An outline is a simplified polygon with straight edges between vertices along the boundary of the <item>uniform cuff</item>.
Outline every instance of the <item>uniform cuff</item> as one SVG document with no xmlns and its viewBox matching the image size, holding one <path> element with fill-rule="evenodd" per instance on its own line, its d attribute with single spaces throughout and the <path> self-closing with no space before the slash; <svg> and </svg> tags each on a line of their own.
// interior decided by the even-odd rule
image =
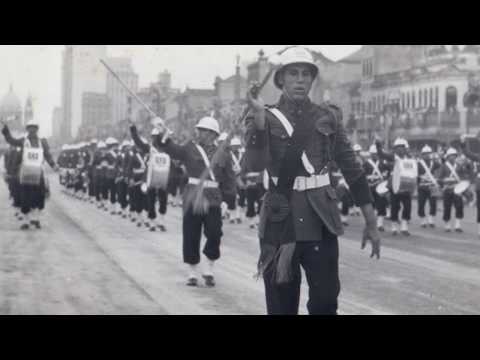
<svg viewBox="0 0 480 360">
<path fill-rule="evenodd" d="M 353 185 L 350 185 L 350 191 L 354 200 L 356 206 L 361 207 L 368 204 L 373 204 L 373 199 L 368 182 L 365 176 L 361 176 Z"/>
</svg>

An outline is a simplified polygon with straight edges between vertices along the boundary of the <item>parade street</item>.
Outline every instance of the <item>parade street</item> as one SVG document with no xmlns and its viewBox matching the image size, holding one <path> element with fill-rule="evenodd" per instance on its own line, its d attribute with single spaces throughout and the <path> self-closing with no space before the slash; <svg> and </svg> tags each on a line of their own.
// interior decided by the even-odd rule
<svg viewBox="0 0 480 360">
<path fill-rule="evenodd" d="M 56 178 L 51 177 L 52 195 L 48 203 L 42 230 L 21 231 L 7 199 L 8 194 L 4 181 L 0 182 L 0 314 L 231 314 L 264 315 L 265 309 L 263 282 L 254 278 L 258 254 L 256 232 L 245 225 L 225 225 L 221 259 L 217 271 L 217 286 L 212 289 L 203 287 L 191 288 L 185 286 L 185 271 L 181 256 L 181 209 L 171 207 L 167 216 L 167 234 L 139 229 L 127 220 L 112 216 L 96 208 L 91 204 L 74 199 L 62 192 Z M 340 271 L 342 290 L 339 301 L 339 314 L 480 314 L 480 240 L 474 235 L 473 209 L 468 208 L 464 234 L 445 234 L 439 227 L 435 230 L 423 230 L 416 223 L 411 226 L 412 238 L 384 236 L 381 261 L 371 260 L 367 251 L 361 252 L 359 238 L 362 228 L 360 218 L 353 219 L 340 243 Z M 301 313 L 306 314 L 307 287 L 303 286 Z"/>
</svg>

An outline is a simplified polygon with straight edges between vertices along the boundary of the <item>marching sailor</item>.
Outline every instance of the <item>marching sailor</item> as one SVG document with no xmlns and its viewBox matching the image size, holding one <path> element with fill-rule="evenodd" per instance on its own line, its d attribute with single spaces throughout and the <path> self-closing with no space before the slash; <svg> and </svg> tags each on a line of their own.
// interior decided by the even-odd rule
<svg viewBox="0 0 480 360">
<path fill-rule="evenodd" d="M 432 149 L 427 145 L 421 149 L 421 158 L 418 162 L 419 165 L 418 170 L 418 214 L 421 220 L 421 225 L 424 229 L 428 226 L 434 229 L 435 225 L 435 219 L 437 211 L 437 199 L 440 195 L 440 190 L 438 182 L 434 175 L 438 173 L 440 168 L 440 164 L 432 159 Z M 427 201 L 429 202 L 429 210 L 430 210 L 428 218 L 426 219 L 425 209 Z"/>
<path fill-rule="evenodd" d="M 92 166 L 94 167 L 94 188 L 96 201 L 98 209 L 106 209 L 105 202 L 108 198 L 108 190 L 106 187 L 106 167 L 107 163 L 105 158 L 106 152 L 106 145 L 104 141 L 99 141 L 96 152 L 95 152 Z"/>
<path fill-rule="evenodd" d="M 39 124 L 36 120 L 30 120 L 26 126 L 27 133 L 25 137 L 20 139 L 13 138 L 6 123 L 0 121 L 3 126 L 2 132 L 6 140 L 10 145 L 21 148 L 22 156 L 21 165 L 19 169 L 19 180 L 20 184 L 19 188 L 20 196 L 21 209 L 24 219 L 21 229 L 28 230 L 30 226 L 34 226 L 38 229 L 41 228 L 41 217 L 45 204 L 47 192 L 47 180 L 44 173 L 43 164 L 44 160 L 49 164 L 51 168 L 58 172 L 58 167 L 52 157 L 49 148 L 47 140 L 38 136 Z"/>
<path fill-rule="evenodd" d="M 170 132 L 163 128 L 164 134 L 161 139 L 162 148 L 174 159 L 178 159 L 185 165 L 189 179 L 183 195 L 183 261 L 188 265 L 190 272 L 187 283 L 188 286 L 198 286 L 198 268 L 201 260 L 200 255 L 200 244 L 202 236 L 202 226 L 207 239 L 203 252 L 207 259 L 207 266 L 203 271 L 203 277 L 207 287 L 215 287 L 214 264 L 220 257 L 220 247 L 222 235 L 222 216 L 221 212 L 222 194 L 231 195 L 235 193 L 235 175 L 232 162 L 231 155 L 228 151 L 219 151 L 220 147 L 215 146 L 215 141 L 220 134 L 218 121 L 211 117 L 203 117 L 196 126 L 196 140 L 188 142 L 184 145 L 177 145 L 169 137 Z M 206 177 L 202 184 L 202 174 Z"/>
<path fill-rule="evenodd" d="M 313 104 L 308 96 L 319 69 L 306 49 L 295 46 L 288 49 L 282 54 L 282 66 L 277 69 L 274 78 L 274 83 L 283 93 L 276 107 L 266 107 L 261 98 L 257 97 L 258 87 L 254 86 L 248 93 L 248 102 L 254 113 L 247 120 L 246 164 L 254 171 L 262 171 L 266 169 L 269 176 L 269 189 L 263 201 L 259 230 L 261 249 L 259 272 L 264 278 L 268 314 L 298 314 L 301 283 L 301 266 L 304 268 L 309 286 L 308 310 L 310 314 L 336 315 L 340 288 L 338 258 L 338 236 L 343 234 L 337 203 L 336 191 L 330 186 L 329 166 L 332 161 L 336 162 L 351 189 L 356 203 L 362 210 L 367 222 L 364 234 L 364 245 L 368 239 L 374 244 L 372 254 L 379 256 L 380 240 L 376 224 L 376 218 L 372 204 L 373 200 L 362 168 L 355 158 L 353 150 L 343 127 L 341 110 L 334 106 Z"/>
<path fill-rule="evenodd" d="M 391 210 L 392 232 L 394 236 L 398 234 L 398 224 L 401 223 L 400 231 L 405 236 L 410 236 L 408 225 L 411 219 L 412 203 L 412 193 L 409 191 L 403 191 L 396 193 L 394 192 L 391 184 L 390 183 L 391 195 Z M 391 162 L 395 164 L 409 158 L 407 151 L 409 147 L 408 143 L 405 139 L 397 138 L 394 143 L 394 154 L 384 152 L 381 142 L 377 140 L 376 145 L 379 158 Z M 399 214 L 402 207 L 402 219 L 400 223 L 399 218 Z"/>
<path fill-rule="evenodd" d="M 243 180 L 241 176 L 243 155 L 242 148 L 241 140 L 237 137 L 233 137 L 230 142 L 230 152 L 232 157 L 233 163 L 233 167 L 236 177 L 236 193 L 230 196 L 225 196 L 228 207 L 228 211 L 230 212 L 230 224 L 242 224 L 242 215 L 244 210 L 245 202 L 245 185 Z"/>
<path fill-rule="evenodd" d="M 383 232 L 385 231 L 384 224 L 384 220 L 387 215 L 388 199 L 388 188 L 382 189 L 383 192 L 379 193 L 379 189 L 376 188 L 388 179 L 390 174 L 390 167 L 388 162 L 379 159 L 377 149 L 375 145 L 373 145 L 369 148 L 370 158 L 364 164 L 364 169 L 374 200 L 374 205 L 377 212 L 377 227 L 379 231 Z"/>
<path fill-rule="evenodd" d="M 464 208 L 463 197 L 460 195 L 455 193 L 455 187 L 464 179 L 468 177 L 463 168 L 457 164 L 458 151 L 451 147 L 446 153 L 446 162 L 441 166 L 439 177 L 440 182 L 443 186 L 443 193 L 444 211 L 443 220 L 445 224 L 445 232 L 452 232 L 451 219 L 452 206 L 454 207 L 456 217 L 454 226 L 455 232 L 462 233 L 461 221 L 464 217 Z"/>
<path fill-rule="evenodd" d="M 21 164 L 22 156 L 22 148 L 10 145 L 9 151 L 5 155 L 5 166 L 8 185 L 10 193 L 12 200 L 12 204 L 14 211 L 15 217 L 20 221 L 24 220 L 21 214 L 21 196 L 19 178 L 19 172 Z"/>
<path fill-rule="evenodd" d="M 146 209 L 148 213 L 148 219 L 153 223 L 150 227 L 150 231 L 156 231 L 157 226 L 160 231 L 164 232 L 166 231 L 165 216 L 167 212 L 168 202 L 168 193 L 166 189 L 148 188 L 146 195 Z M 158 146 L 160 139 L 159 140 L 160 130 L 156 127 L 154 127 L 151 133 L 151 145 L 139 137 L 136 126 L 132 123 L 130 129 L 132 138 L 135 144 L 140 150 L 144 156 L 147 167 L 150 160 L 150 155 L 151 151 L 164 152 L 161 147 Z M 156 124 L 162 119 L 156 118 L 152 120 L 152 124 Z M 158 217 L 157 218 L 156 203 L 158 197 L 159 207 Z M 171 172 L 171 164 L 169 173 Z"/>
<path fill-rule="evenodd" d="M 130 144 L 128 140 L 124 140 L 121 145 L 119 153 L 117 157 L 116 168 L 116 178 L 115 180 L 117 192 L 117 203 L 116 214 L 121 216 L 122 218 L 126 218 L 127 216 L 126 210 L 128 205 L 128 197 L 127 168 L 129 158 L 128 156 L 130 149 L 129 150 Z"/>
</svg>

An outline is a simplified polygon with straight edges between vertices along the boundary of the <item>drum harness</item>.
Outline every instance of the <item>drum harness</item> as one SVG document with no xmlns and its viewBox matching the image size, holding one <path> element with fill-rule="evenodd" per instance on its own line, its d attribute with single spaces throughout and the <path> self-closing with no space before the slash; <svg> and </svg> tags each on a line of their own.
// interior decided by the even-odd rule
<svg viewBox="0 0 480 360">
<path fill-rule="evenodd" d="M 368 163 L 372 166 L 373 170 L 373 172 L 371 176 L 370 174 L 371 179 L 373 178 L 377 178 L 381 179 L 380 182 L 383 180 L 383 176 L 379 169 L 379 165 L 380 163 L 378 160 L 376 163 L 374 162 L 370 159 L 368 159 Z M 373 186 L 378 182 L 375 182 L 371 185 Z"/>
<path fill-rule="evenodd" d="M 439 187 L 439 185 L 437 181 L 434 177 L 432 173 L 431 174 L 431 170 L 433 167 L 433 161 L 430 167 L 428 166 L 427 165 L 423 159 L 422 159 L 418 162 L 421 164 L 425 171 L 427 176 L 429 177 L 434 186 Z"/>
<path fill-rule="evenodd" d="M 220 187 L 211 168 L 210 160 L 209 160 L 207 155 L 204 149 L 200 145 L 196 144 L 195 145 L 197 149 L 201 155 L 205 165 L 209 172 L 209 174 L 212 180 L 206 180 L 203 184 L 205 188 L 216 188 Z M 188 183 L 192 185 L 196 185 L 200 184 L 200 179 L 196 178 L 189 177 L 188 182 Z"/>
</svg>

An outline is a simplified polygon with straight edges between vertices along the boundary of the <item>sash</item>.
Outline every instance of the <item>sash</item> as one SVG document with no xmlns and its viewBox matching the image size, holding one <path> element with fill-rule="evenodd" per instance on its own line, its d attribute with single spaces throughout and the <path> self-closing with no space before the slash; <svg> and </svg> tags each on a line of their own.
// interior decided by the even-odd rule
<svg viewBox="0 0 480 360">
<path fill-rule="evenodd" d="M 453 176 L 457 182 L 460 182 L 461 180 L 456 171 L 454 167 L 448 162 L 446 162 L 446 164 L 449 169 L 451 173 L 451 176 Z"/>
<path fill-rule="evenodd" d="M 240 162 L 241 160 L 241 153 L 239 158 L 238 159 L 233 151 L 231 151 L 231 155 L 234 163 L 234 168 L 235 172 L 240 172 L 241 168 Z"/>
<path fill-rule="evenodd" d="M 205 165 L 209 172 L 211 179 L 211 180 L 216 181 L 216 179 L 213 172 L 211 168 L 210 161 L 205 151 L 200 145 L 196 144 L 195 145 L 197 149 L 200 153 L 203 159 Z"/>
<path fill-rule="evenodd" d="M 383 176 L 379 169 L 379 162 L 375 163 L 370 159 L 368 159 L 368 163 L 372 166 L 373 170 L 373 174 L 371 175 L 376 175 L 380 178 L 383 179 Z"/>
<path fill-rule="evenodd" d="M 437 186 L 438 186 L 438 184 L 437 180 L 436 180 L 431 172 L 431 168 L 427 166 L 424 160 L 423 159 L 419 161 L 422 166 L 424 169 L 427 175 L 430 179 L 433 184 Z M 433 167 L 433 161 L 432 163 L 432 169 Z"/>
</svg>

